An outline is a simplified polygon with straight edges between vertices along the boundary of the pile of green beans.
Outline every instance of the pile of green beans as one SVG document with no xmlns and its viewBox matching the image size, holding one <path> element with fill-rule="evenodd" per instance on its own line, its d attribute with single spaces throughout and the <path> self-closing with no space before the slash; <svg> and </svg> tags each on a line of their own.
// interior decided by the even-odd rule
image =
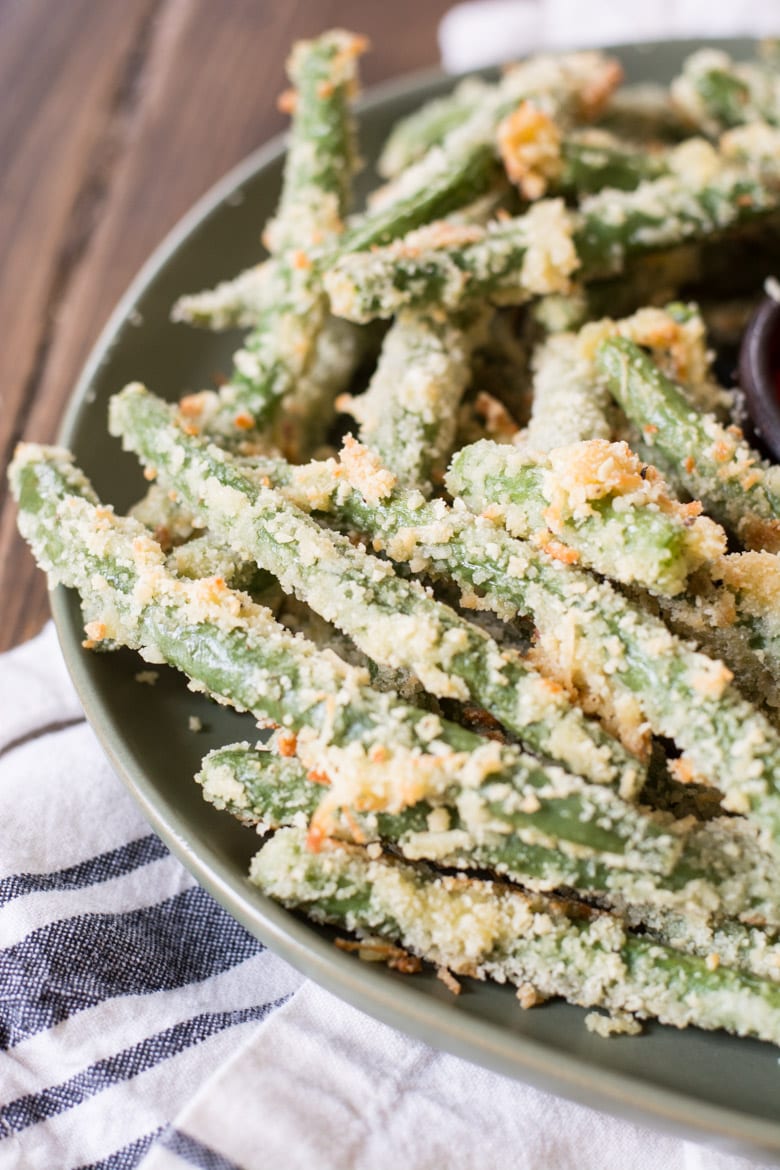
<svg viewBox="0 0 780 1170">
<path fill-rule="evenodd" d="M 644 1018 L 780 1042 L 780 470 L 753 451 L 731 419 L 732 397 L 714 375 L 703 316 L 688 298 L 688 283 L 766 232 L 766 252 L 742 278 L 758 292 L 773 254 L 780 203 L 780 88 L 766 62 L 736 63 L 718 52 L 695 53 L 671 88 L 643 101 L 620 85 L 618 62 L 595 51 L 535 58 L 507 70 L 498 83 L 469 79 L 395 126 L 378 161 L 384 183 L 361 211 L 351 205 L 358 160 L 352 103 L 363 39 L 339 29 L 295 46 L 289 59 L 291 132 L 278 209 L 262 235 L 269 256 L 216 288 L 180 296 L 172 318 L 203 329 L 246 329 L 227 384 L 166 402 L 136 382 L 112 397 L 108 430 L 138 458 L 152 487 L 127 517 L 101 502 L 66 450 L 22 443 L 9 469 L 22 532 L 51 581 L 79 591 L 87 651 L 125 646 L 180 670 L 192 686 L 247 714 L 247 740 L 212 750 L 195 778 L 211 805 L 268 836 L 251 865 L 250 881 L 281 903 L 357 936 L 356 947 L 411 965 L 421 959 L 454 976 L 514 983 L 524 1006 L 553 995 L 611 1014 L 608 1030 L 635 1031 Z M 707 312 L 731 291 L 710 281 Z"/>
</svg>

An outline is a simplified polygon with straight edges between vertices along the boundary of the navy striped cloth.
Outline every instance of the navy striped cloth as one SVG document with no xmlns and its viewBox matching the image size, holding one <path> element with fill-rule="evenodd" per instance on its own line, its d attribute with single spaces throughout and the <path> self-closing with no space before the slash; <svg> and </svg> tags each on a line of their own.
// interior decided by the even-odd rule
<svg viewBox="0 0 780 1170">
<path fill-rule="evenodd" d="M 364 1015 L 310 983 L 255 941 L 199 888 L 150 830 L 103 756 L 72 690 L 50 626 L 41 636 L 0 659 L 0 1170 L 371 1170 L 573 1170 L 748 1170 L 748 1162 L 631 1125 L 500 1077 L 429 1048 Z"/>
<path fill-rule="evenodd" d="M 127 1170 L 138 1165 L 157 1140 L 179 1150 L 180 1164 L 221 1166 L 202 1144 L 177 1139 L 171 1121 L 204 1082 L 302 982 L 299 975 L 260 945 L 199 887 L 154 834 L 120 784 L 86 724 L 49 625 L 40 637 L 0 658 L 0 820 L 3 844 L 0 859 L 0 1168 Z"/>
</svg>

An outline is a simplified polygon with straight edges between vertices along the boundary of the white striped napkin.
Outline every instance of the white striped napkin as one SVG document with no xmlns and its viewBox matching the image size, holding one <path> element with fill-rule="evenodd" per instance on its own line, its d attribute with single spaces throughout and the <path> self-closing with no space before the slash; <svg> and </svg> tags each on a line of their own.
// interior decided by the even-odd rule
<svg viewBox="0 0 780 1170">
<path fill-rule="evenodd" d="M 201 889 L 154 834 L 113 772 L 86 723 L 64 666 L 51 625 L 38 638 L 0 658 L 0 817 L 3 844 L 0 859 L 0 1167 L 16 1170 L 68 1170 L 79 1167 L 119 1170 L 136 1166 L 158 1136 L 170 1140 L 169 1123 L 214 1070 L 254 1032 L 258 1022 L 288 999 L 302 981 L 295 971 L 260 945 Z"/>
</svg>

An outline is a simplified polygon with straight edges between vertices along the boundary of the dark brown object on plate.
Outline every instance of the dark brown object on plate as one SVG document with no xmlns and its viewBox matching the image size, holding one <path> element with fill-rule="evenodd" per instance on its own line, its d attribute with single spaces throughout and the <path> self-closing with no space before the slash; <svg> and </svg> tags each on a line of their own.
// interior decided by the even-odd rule
<svg viewBox="0 0 780 1170">
<path fill-rule="evenodd" d="M 749 321 L 742 340 L 739 361 L 739 383 L 745 397 L 750 423 L 746 428 L 749 439 L 774 461 L 780 462 L 780 302 L 768 295 L 760 304 Z"/>
<path fill-rule="evenodd" d="M 16 531 L 15 510 L 8 497 L 4 472 L 18 438 L 52 441 L 79 370 L 117 300 L 156 244 L 200 195 L 235 163 L 286 125 L 275 101 L 285 86 L 284 63 L 292 42 L 336 24 L 359 28 L 373 43 L 361 70 L 367 85 L 436 62 L 436 28 L 450 0 L 399 0 L 391 6 L 358 4 L 355 0 L 289 0 L 283 3 L 234 0 L 225 5 L 208 0 L 23 0 L 0 0 L 0 92 L 12 96 L 0 108 L 0 171 L 4 197 L 0 206 L 0 313 L 4 339 L 0 359 L 0 651 L 36 633 L 49 613 L 45 584 Z"/>
</svg>

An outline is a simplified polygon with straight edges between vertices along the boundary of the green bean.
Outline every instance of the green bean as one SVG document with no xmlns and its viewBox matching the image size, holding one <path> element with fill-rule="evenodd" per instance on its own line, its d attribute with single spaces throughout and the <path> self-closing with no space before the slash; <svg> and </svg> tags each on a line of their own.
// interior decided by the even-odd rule
<svg viewBox="0 0 780 1170">
<path fill-rule="evenodd" d="M 718 573 L 720 564 L 733 558 L 728 557 L 717 560 L 708 573 L 699 572 L 687 592 L 672 598 L 650 597 L 646 594 L 636 600 L 658 614 L 673 633 L 693 643 L 709 656 L 723 661 L 739 681 L 739 689 L 746 699 L 763 711 L 771 723 L 777 727 L 780 710 L 780 662 L 772 636 L 763 636 L 762 622 L 745 613 L 738 592 L 712 582 L 710 573 Z M 774 558 L 774 554 L 745 554 L 752 556 L 770 556 Z"/>
<path fill-rule="evenodd" d="M 585 52 L 552 57 L 534 57 L 506 73 L 466 121 L 449 132 L 440 143 L 407 170 L 394 187 L 394 197 L 355 219 L 340 239 L 336 251 L 340 256 L 386 244 L 433 220 L 438 219 L 489 191 L 499 173 L 495 137 L 498 125 L 521 101 L 531 98 L 553 116 L 566 116 L 575 112 L 587 115 L 597 112 L 620 77 L 620 69 L 615 60 L 597 53 Z M 334 258 L 326 253 L 326 263 Z"/>
<path fill-rule="evenodd" d="M 51 581 L 78 588 L 88 618 L 86 645 L 119 644 L 138 649 L 148 661 L 167 661 L 220 701 L 251 712 L 264 723 L 282 726 L 294 738 L 299 756 L 311 771 L 325 774 L 331 782 L 319 813 L 321 829 L 340 807 L 394 811 L 421 801 L 456 804 L 465 820 L 495 820 L 503 829 L 536 839 L 570 842 L 563 848 L 596 850 L 620 865 L 645 870 L 667 869 L 680 851 L 680 840 L 664 818 L 655 818 L 620 799 L 615 791 L 538 762 L 512 746 L 486 740 L 463 728 L 370 688 L 366 674 L 285 630 L 268 612 L 217 579 L 192 581 L 176 578 L 166 569 L 163 553 L 140 524 L 100 506 L 88 482 L 64 451 L 27 444 L 19 447 L 10 470 L 12 489 L 19 503 L 19 526 Z"/>
<path fill-rule="evenodd" d="M 592 367 L 583 357 L 577 335 L 566 332 L 551 336 L 535 349 L 532 361 L 534 394 L 527 434 L 528 445 L 532 450 L 547 451 L 557 447 L 590 439 L 610 440 L 613 431 L 612 404 L 608 391 L 594 375 Z"/>
<path fill-rule="evenodd" d="M 682 852 L 667 875 L 613 869 L 592 855 L 575 855 L 550 845 L 496 832 L 495 826 L 467 827 L 455 808 L 435 808 L 422 802 L 397 813 L 350 811 L 331 825 L 330 836 L 358 844 L 381 842 L 411 861 L 428 861 L 450 868 L 491 871 L 534 890 L 547 891 L 564 886 L 617 911 L 636 925 L 646 925 L 673 938 L 678 947 L 717 950 L 712 936 L 723 930 L 731 937 L 730 950 L 745 951 L 744 939 L 752 928 L 736 921 L 741 916 L 756 922 L 780 923 L 776 861 L 760 850 L 754 834 L 744 821 L 729 817 L 692 825 L 683 832 Z M 299 760 L 239 743 L 214 750 L 205 757 L 197 777 L 206 800 L 248 824 L 270 829 L 288 826 L 307 827 L 316 812 L 322 793 Z M 733 964 L 751 968 L 748 954 Z"/>
<path fill-rule="evenodd" d="M 349 385 L 365 349 L 365 337 L 346 322 L 330 317 L 322 294 L 282 262 L 276 269 L 276 304 L 264 311 L 260 322 L 234 356 L 234 369 L 230 381 L 217 392 L 205 391 L 185 397 L 181 403 L 182 417 L 191 428 L 214 437 L 225 445 L 240 452 L 277 447 L 294 461 L 300 461 L 320 445 L 335 414 L 335 400 Z"/>
<path fill-rule="evenodd" d="M 334 314 L 359 322 L 394 315 L 404 307 L 423 309 L 439 306 L 452 310 L 488 297 L 497 303 L 521 303 L 535 294 L 569 290 L 569 278 L 579 265 L 572 236 L 574 221 L 560 200 L 537 201 L 524 216 L 488 225 L 484 230 L 472 225 L 460 229 L 433 223 L 386 247 L 341 255 L 326 272 L 324 282 Z"/>
<path fill-rule="evenodd" d="M 402 313 L 393 324 L 385 339 L 376 369 L 367 390 L 359 396 L 340 401 L 339 405 L 359 422 L 361 439 L 397 477 L 399 483 L 430 493 L 432 479 L 441 479 L 455 442 L 458 408 L 469 379 L 469 358 L 484 332 L 484 315 L 480 314 L 458 318 Z"/>
<path fill-rule="evenodd" d="M 452 130 L 462 125 L 471 117 L 477 104 L 491 92 L 491 85 L 475 77 L 466 77 L 451 93 L 430 101 L 397 122 L 386 140 L 376 166 L 379 175 L 388 179 L 398 177 L 427 153 L 429 149 L 440 144 Z"/>
<path fill-rule="evenodd" d="M 655 592 L 672 596 L 683 591 L 690 574 L 725 551 L 725 536 L 719 527 L 672 498 L 662 480 L 643 465 L 624 443 L 615 444 L 593 439 L 552 449 L 545 458 L 525 449 L 484 441 L 462 448 L 453 459 L 445 481 L 450 495 L 462 497 L 471 510 L 482 514 L 487 508 L 514 537 L 532 538 L 543 547 L 555 540 L 575 554 L 572 560 L 624 584 L 638 583 Z"/>
<path fill-rule="evenodd" d="M 606 318 L 588 323 L 579 331 L 578 348 L 581 361 L 587 364 L 587 373 L 605 393 L 605 387 L 593 368 L 593 358 L 600 342 L 610 336 L 624 337 L 649 351 L 660 369 L 678 381 L 690 403 L 699 410 L 713 410 L 725 416 L 731 404 L 731 397 L 714 379 L 711 368 L 712 355 L 708 347 L 704 322 L 696 304 L 676 301 L 660 307 L 643 307 L 631 315 L 618 320 Z"/>
<path fill-rule="evenodd" d="M 555 200 L 539 202 L 525 215 L 501 223 L 459 234 L 436 231 L 433 226 L 384 249 L 339 258 L 324 280 L 334 312 L 357 322 L 394 314 L 404 305 L 422 307 L 439 304 L 452 309 L 481 298 L 520 304 L 533 295 L 566 290 L 572 273 L 588 281 L 608 278 L 624 272 L 628 261 L 638 256 L 725 233 L 777 209 L 780 201 L 780 173 L 776 132 L 752 144 L 747 134 L 728 141 L 720 154 L 695 139 L 677 148 L 673 174 L 643 184 L 631 192 L 605 191 L 584 199 L 576 212 L 568 212 Z"/>
<path fill-rule="evenodd" d="M 668 171 L 668 163 L 663 154 L 626 144 L 600 131 L 593 130 L 571 134 L 563 139 L 561 153 L 562 169 L 552 191 L 576 198 L 608 189 L 633 191 L 642 183 L 665 175 Z"/>
<path fill-rule="evenodd" d="M 356 162 L 353 124 L 348 102 L 356 86 L 356 59 L 364 43 L 352 34 L 338 30 L 295 46 L 288 65 L 291 78 L 298 89 L 293 98 L 293 122 L 279 207 L 266 232 L 266 241 L 275 258 L 261 267 L 260 295 L 252 293 L 247 309 L 235 304 L 235 290 L 216 290 L 216 304 L 229 300 L 223 314 L 251 324 L 252 330 L 236 354 L 230 380 L 219 393 L 207 392 L 191 396 L 182 404 L 189 422 L 239 449 L 260 442 L 276 444 L 294 459 L 300 459 L 322 442 L 334 414 L 333 399 L 347 387 L 359 359 L 359 340 L 331 321 L 319 274 L 305 251 L 338 238 L 347 209 Z M 286 419 L 277 419 L 284 399 Z M 241 281 L 240 296 L 246 298 L 246 281 Z"/>
<path fill-rule="evenodd" d="M 561 565 L 527 543 L 512 538 L 492 521 L 437 502 L 427 504 L 419 493 L 396 491 L 377 502 L 368 502 L 333 462 L 288 470 L 267 460 L 262 472 L 286 482 L 285 492 L 302 506 L 335 514 L 341 522 L 369 535 L 394 560 L 411 564 L 415 571 L 454 580 L 461 588 L 465 604 L 493 610 L 508 619 L 519 613 L 532 616 L 539 635 L 537 651 L 545 669 L 566 682 L 589 708 L 598 711 L 634 750 L 640 750 L 648 724 L 655 733 L 675 741 L 685 753 L 695 774 L 706 778 L 727 794 L 725 804 L 734 811 L 750 812 L 774 834 L 778 831 L 776 779 L 780 765 L 780 737 L 770 724 L 730 684 L 730 671 L 673 636 L 662 622 L 583 569 Z"/>
<path fill-rule="evenodd" d="M 641 781 L 641 767 L 568 701 L 562 691 L 528 667 L 518 653 L 500 649 L 496 642 L 449 607 L 430 598 L 419 584 L 396 575 L 390 565 L 356 548 L 348 538 L 324 530 L 271 487 L 265 487 L 220 450 L 182 432 L 175 425 L 170 407 L 138 386 L 128 387 L 111 401 L 110 429 L 196 512 L 203 515 L 213 532 L 248 561 L 255 561 L 277 577 L 285 591 L 294 594 L 350 636 L 364 653 L 379 663 L 411 669 L 429 692 L 439 696 L 478 702 L 532 747 L 599 782 L 621 782 L 628 793 Z M 355 468 L 370 487 L 373 464 L 361 458 Z M 392 476 L 382 469 L 378 481 L 392 487 Z"/>
<path fill-rule="evenodd" d="M 276 216 L 266 228 L 265 239 L 272 254 L 307 247 L 340 232 L 351 196 L 351 181 L 358 164 L 354 125 L 348 105 L 357 88 L 356 60 L 366 47 L 365 39 L 343 30 L 332 30 L 311 41 L 300 41 L 294 46 L 287 64 L 288 75 L 295 88 L 291 95 L 293 120 L 289 146 L 286 154 L 282 194 Z"/>
<path fill-rule="evenodd" d="M 616 400 L 638 429 L 651 450 L 660 452 L 665 471 L 675 484 L 703 502 L 706 511 L 738 537 L 748 548 L 780 550 L 780 471 L 767 463 L 745 442 L 737 428 L 722 426 L 713 415 L 692 410 L 684 392 L 658 369 L 648 355 L 625 337 L 604 340 L 596 352 L 596 366 Z"/>
<path fill-rule="evenodd" d="M 632 913 L 630 908 L 624 918 L 629 926 L 639 926 L 666 947 L 700 957 L 707 962 L 709 969 L 718 969 L 721 964 L 776 983 L 780 982 L 780 939 L 777 928 L 769 928 L 728 920 L 712 924 L 694 921 L 686 914 L 665 914 L 648 922 L 646 915 Z"/>
<path fill-rule="evenodd" d="M 557 121 L 532 101 L 526 101 L 510 114 L 498 127 L 498 145 L 507 174 L 526 200 L 536 200 L 546 194 L 561 194 L 574 199 L 608 188 L 628 191 L 634 189 L 642 182 L 668 173 L 673 155 L 668 156 L 639 147 L 630 146 L 602 130 L 563 130 Z"/>
<path fill-rule="evenodd" d="M 274 262 L 266 261 L 241 272 L 237 277 L 222 282 L 212 289 L 180 297 L 174 304 L 171 315 L 172 320 L 215 331 L 252 327 L 258 324 L 271 304 L 270 291 L 274 283 L 273 276 Z"/>
<path fill-rule="evenodd" d="M 308 852 L 303 831 L 290 828 L 278 831 L 253 860 L 249 877 L 269 896 L 291 908 L 304 909 L 309 917 L 353 931 L 363 938 L 379 936 L 456 975 L 487 977 L 519 985 L 522 1002 L 529 1006 L 543 997 L 560 996 L 580 1006 L 605 1008 L 682 1027 L 721 1028 L 780 1044 L 780 987 L 772 982 L 672 950 L 656 941 L 629 933 L 616 917 L 490 881 L 461 877 L 433 876 L 389 857 L 370 858 L 363 850 L 348 846 Z"/>
<path fill-rule="evenodd" d="M 736 626 L 747 633 L 752 650 L 777 684 L 780 684 L 780 558 L 776 553 L 762 552 L 748 552 L 728 555 L 718 560 L 712 569 L 712 576 L 721 583 L 720 590 L 726 592 L 734 607 Z"/>
<path fill-rule="evenodd" d="M 759 62 L 735 63 L 727 53 L 717 49 L 703 49 L 689 56 L 683 66 L 682 73 L 672 82 L 671 95 L 676 108 L 689 124 L 711 135 L 716 135 L 726 129 L 755 121 L 765 120 L 777 124 L 780 120 L 780 89 L 776 69 Z"/>
</svg>

